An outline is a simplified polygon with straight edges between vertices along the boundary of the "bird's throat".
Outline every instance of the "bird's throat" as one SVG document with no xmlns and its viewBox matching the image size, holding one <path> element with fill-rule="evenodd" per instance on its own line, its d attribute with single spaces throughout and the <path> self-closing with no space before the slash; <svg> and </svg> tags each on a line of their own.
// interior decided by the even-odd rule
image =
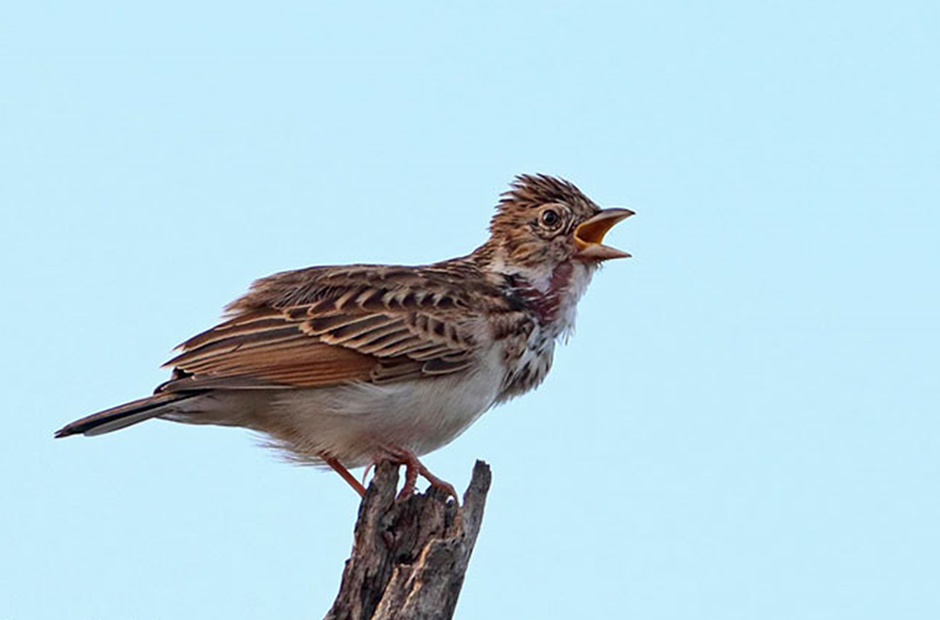
<svg viewBox="0 0 940 620">
<path fill-rule="evenodd" d="M 569 287 L 573 270 L 572 262 L 566 261 L 556 266 L 548 280 L 548 286 L 543 290 L 535 285 L 521 274 L 513 274 L 505 276 L 510 289 L 510 294 L 524 307 L 535 314 L 542 326 L 553 323 L 558 319 L 563 300 Z"/>
</svg>

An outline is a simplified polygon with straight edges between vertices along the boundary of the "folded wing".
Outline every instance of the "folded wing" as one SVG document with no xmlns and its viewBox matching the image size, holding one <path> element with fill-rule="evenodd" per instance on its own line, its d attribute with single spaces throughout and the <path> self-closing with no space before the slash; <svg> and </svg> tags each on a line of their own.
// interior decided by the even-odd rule
<svg viewBox="0 0 940 620">
<path fill-rule="evenodd" d="M 279 274 L 257 282 L 249 293 L 229 307 L 229 319 L 179 345 L 180 353 L 165 365 L 174 367 L 174 377 L 157 390 L 174 392 L 213 388 L 242 389 L 268 389 L 328 386 L 357 381 L 384 383 L 461 372 L 469 366 L 478 347 L 473 335 L 477 317 L 455 281 L 459 274 L 432 275 L 408 268 L 356 266 L 343 268 L 316 268 Z"/>
</svg>

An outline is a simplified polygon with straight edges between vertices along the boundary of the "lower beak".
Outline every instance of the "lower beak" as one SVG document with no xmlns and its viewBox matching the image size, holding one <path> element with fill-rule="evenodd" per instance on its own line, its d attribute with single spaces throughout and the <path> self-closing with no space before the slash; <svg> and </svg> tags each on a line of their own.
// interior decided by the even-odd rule
<svg viewBox="0 0 940 620">
<path fill-rule="evenodd" d="M 630 254 L 609 246 L 603 245 L 602 241 L 607 232 L 617 223 L 633 215 L 633 211 L 622 208 L 609 208 L 601 211 L 596 215 L 578 225 L 574 232 L 574 239 L 578 249 L 575 255 L 578 258 L 583 258 L 601 261 L 610 259 L 631 257 Z"/>
</svg>

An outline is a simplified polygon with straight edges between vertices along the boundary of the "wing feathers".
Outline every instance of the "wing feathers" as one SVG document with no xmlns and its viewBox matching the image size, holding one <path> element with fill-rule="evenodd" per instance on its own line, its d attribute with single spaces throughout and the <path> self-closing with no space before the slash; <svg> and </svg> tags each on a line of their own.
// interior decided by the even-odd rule
<svg viewBox="0 0 940 620">
<path fill-rule="evenodd" d="M 333 282 L 319 286 L 291 281 L 290 285 L 262 305 L 258 283 L 249 295 L 229 306 L 234 315 L 219 325 L 180 344 L 181 352 L 166 364 L 179 370 L 181 375 L 163 386 L 162 390 L 172 391 L 208 388 L 255 389 L 265 387 L 316 387 L 352 381 L 388 382 L 463 371 L 470 366 L 476 346 L 470 325 L 478 316 L 466 311 L 467 303 L 450 290 L 423 290 L 412 287 L 383 288 L 371 285 Z M 386 274 L 387 280 L 408 280 L 398 272 Z M 300 272 L 291 272 L 280 277 L 292 279 Z M 318 271 L 324 280 L 337 279 Z"/>
<path fill-rule="evenodd" d="M 276 384 L 303 387 L 314 387 L 367 379 L 376 362 L 369 357 L 350 350 L 314 342 L 302 335 L 290 342 L 249 349 L 242 349 L 220 353 L 177 364 L 177 368 L 196 377 L 180 380 L 179 386 L 193 389 L 199 385 L 197 379 L 201 376 L 213 378 L 234 377 L 260 379 Z"/>
<path fill-rule="evenodd" d="M 304 340 L 304 335 L 294 326 L 287 326 L 249 334 L 225 337 L 215 341 L 211 341 L 192 349 L 187 350 L 164 364 L 166 366 L 179 366 L 190 365 L 204 359 L 219 355 L 231 354 L 241 349 L 256 347 L 270 348 L 274 345 L 286 341 Z"/>
</svg>

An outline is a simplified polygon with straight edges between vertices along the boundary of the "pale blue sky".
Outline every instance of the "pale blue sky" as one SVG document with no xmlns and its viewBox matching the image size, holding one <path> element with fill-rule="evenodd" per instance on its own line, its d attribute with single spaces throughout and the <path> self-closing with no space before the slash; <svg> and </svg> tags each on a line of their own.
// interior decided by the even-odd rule
<svg viewBox="0 0 940 620">
<path fill-rule="evenodd" d="M 516 172 L 546 172 L 569 177 L 601 204 L 627 206 L 639 213 L 610 236 L 636 256 L 599 273 L 581 306 L 578 331 L 541 390 L 490 412 L 457 441 L 426 459 L 433 472 L 463 488 L 477 456 L 491 462 L 495 475 L 486 520 L 458 610 L 458 618 L 857 619 L 940 618 L 940 79 L 940 11 L 936 2 L 831 2 L 481 3 L 458 9 L 440 3 L 102 2 L 7 2 L 0 11 L 0 251 L 4 268 L 4 431 L 0 446 L 0 619 L 318 618 L 332 602 L 351 540 L 358 499 L 337 476 L 282 464 L 243 431 L 150 423 L 103 438 L 52 441 L 52 431 L 73 418 L 147 393 L 166 376 L 158 367 L 178 341 L 210 325 L 253 278 L 286 268 L 352 262 L 422 263 L 464 253 L 482 242 L 495 199 Z"/>
</svg>

